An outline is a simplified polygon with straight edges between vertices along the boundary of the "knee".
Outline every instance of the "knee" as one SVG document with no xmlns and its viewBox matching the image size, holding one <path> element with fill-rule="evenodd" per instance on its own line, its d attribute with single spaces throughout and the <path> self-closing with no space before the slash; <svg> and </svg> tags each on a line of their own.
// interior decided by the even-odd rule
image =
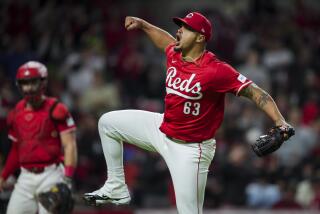
<svg viewBox="0 0 320 214">
<path fill-rule="evenodd" d="M 104 114 L 99 118 L 98 125 L 98 129 L 101 130 L 107 130 L 114 129 L 117 125 L 119 123 L 120 117 L 120 112 L 118 111 L 111 111 Z"/>
<path fill-rule="evenodd" d="M 113 111 L 109 112 L 108 112 L 102 115 L 99 119 L 98 124 L 98 128 L 101 129 L 108 129 L 112 123 L 113 120 L 114 122 L 114 118 L 115 112 Z"/>
</svg>

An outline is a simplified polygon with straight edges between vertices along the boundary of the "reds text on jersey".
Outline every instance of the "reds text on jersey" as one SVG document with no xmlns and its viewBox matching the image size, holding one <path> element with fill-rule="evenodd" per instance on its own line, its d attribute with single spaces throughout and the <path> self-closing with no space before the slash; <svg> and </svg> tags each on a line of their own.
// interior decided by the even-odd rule
<svg viewBox="0 0 320 214">
<path fill-rule="evenodd" d="M 168 136 L 190 142 L 200 142 L 214 137 L 216 131 L 219 127 L 223 119 L 224 109 L 225 94 L 229 92 L 237 95 L 239 91 L 252 83 L 249 79 L 239 73 L 228 64 L 217 59 L 213 53 L 206 51 L 196 62 L 187 62 L 182 60 L 181 53 L 173 50 L 174 45 L 169 45 L 166 50 L 167 60 L 166 89 L 164 119 L 161 125 L 160 130 Z"/>
</svg>

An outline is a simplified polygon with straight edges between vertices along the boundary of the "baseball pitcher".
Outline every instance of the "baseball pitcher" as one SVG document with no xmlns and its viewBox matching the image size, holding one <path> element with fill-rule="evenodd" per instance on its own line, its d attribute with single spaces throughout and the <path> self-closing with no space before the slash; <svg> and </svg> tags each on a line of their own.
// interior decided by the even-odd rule
<svg viewBox="0 0 320 214">
<path fill-rule="evenodd" d="M 120 204 L 130 203 L 130 195 L 125 183 L 123 165 L 123 147 L 122 142 L 127 142 L 138 146 L 150 151 L 159 152 L 164 159 L 169 169 L 174 185 L 177 207 L 179 214 L 201 214 L 203 209 L 204 195 L 209 165 L 213 159 L 216 147 L 215 134 L 223 119 L 226 93 L 231 93 L 237 96 L 244 96 L 251 100 L 274 121 L 275 125 L 281 128 L 285 132 L 289 127 L 270 95 L 244 76 L 240 74 L 231 66 L 217 58 L 215 54 L 206 50 L 206 43 L 212 38 L 212 24 L 205 16 L 197 12 L 191 12 L 183 18 L 172 18 L 179 27 L 175 38 L 165 31 L 137 17 L 125 17 L 125 29 L 130 30 L 139 29 L 146 33 L 153 43 L 157 47 L 165 53 L 167 58 L 165 108 L 164 114 L 135 110 L 129 110 L 115 111 L 104 114 L 99 120 L 98 127 L 104 153 L 108 169 L 108 178 L 105 183 L 100 189 L 84 195 L 84 199 L 94 205 L 107 203 Z"/>
<path fill-rule="evenodd" d="M 77 157 L 77 152 L 75 134 L 75 124 L 66 106 L 54 98 L 45 96 L 45 91 L 47 84 L 47 78 L 48 74 L 47 69 L 43 64 L 34 61 L 30 61 L 19 67 L 16 76 L 16 82 L 19 89 L 23 96 L 22 100 L 18 102 L 14 109 L 10 112 L 7 119 L 9 130 L 8 136 L 12 143 L 11 149 L 0 178 L 0 190 L 2 190 L 6 179 L 19 168 L 21 171 L 14 188 L 7 209 L 7 214 L 38 213 L 42 214 L 50 212 L 38 201 L 38 196 L 42 193 L 50 190 L 50 188 L 58 183 L 70 183 L 76 165 Z"/>
</svg>

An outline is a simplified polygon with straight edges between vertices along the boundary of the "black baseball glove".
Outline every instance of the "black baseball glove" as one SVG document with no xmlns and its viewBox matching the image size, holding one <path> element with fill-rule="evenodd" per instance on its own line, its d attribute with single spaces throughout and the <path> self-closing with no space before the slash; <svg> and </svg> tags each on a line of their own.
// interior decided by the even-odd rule
<svg viewBox="0 0 320 214">
<path fill-rule="evenodd" d="M 51 213 L 56 214 L 68 214 L 72 212 L 74 205 L 74 200 L 72 196 L 72 193 L 70 189 L 66 183 L 58 183 L 52 187 L 49 191 L 41 193 L 37 196 L 39 201 L 45 209 Z"/>
<path fill-rule="evenodd" d="M 268 134 L 260 136 L 252 146 L 253 151 L 255 152 L 257 156 L 262 157 L 267 155 L 277 150 L 282 144 L 285 141 L 295 134 L 295 131 L 293 127 L 285 127 L 287 128 L 279 127 L 273 127 L 268 133 Z"/>
</svg>

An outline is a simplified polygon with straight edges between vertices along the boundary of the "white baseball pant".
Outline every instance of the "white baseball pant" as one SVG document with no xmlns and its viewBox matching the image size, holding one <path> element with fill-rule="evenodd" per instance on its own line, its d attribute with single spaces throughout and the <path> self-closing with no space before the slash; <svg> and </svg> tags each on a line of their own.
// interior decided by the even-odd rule
<svg viewBox="0 0 320 214">
<path fill-rule="evenodd" d="M 64 170 L 62 165 L 53 164 L 46 167 L 42 173 L 36 174 L 29 171 L 21 167 L 21 172 L 16 183 L 8 204 L 7 210 L 7 214 L 24 214 L 26 213 L 31 214 L 35 214 L 37 213 L 42 214 L 46 214 L 48 213 L 45 209 L 37 200 L 37 195 L 42 192 L 48 191 L 53 185 L 59 182 L 63 182 L 63 172 Z"/>
<path fill-rule="evenodd" d="M 215 140 L 211 139 L 198 143 L 183 144 L 172 141 L 163 134 L 159 129 L 163 119 L 163 114 L 149 112 L 138 110 L 122 110 L 106 113 L 100 118 L 98 126 L 104 154 L 107 163 L 108 173 L 107 185 L 113 192 L 117 192 L 125 183 L 123 167 L 123 147 L 122 142 L 124 141 L 150 151 L 156 151 L 163 157 L 169 169 L 172 178 L 175 191 L 177 209 L 180 214 L 202 214 L 205 189 L 207 179 L 208 169 L 214 156 L 216 144 Z M 118 196 L 121 197 L 121 191 Z"/>
</svg>

